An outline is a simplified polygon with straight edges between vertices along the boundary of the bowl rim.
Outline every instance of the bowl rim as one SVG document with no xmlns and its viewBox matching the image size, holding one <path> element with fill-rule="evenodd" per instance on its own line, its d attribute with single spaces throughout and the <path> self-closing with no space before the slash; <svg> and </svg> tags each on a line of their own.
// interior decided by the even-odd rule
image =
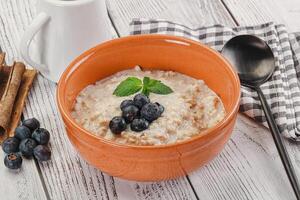
<svg viewBox="0 0 300 200">
<path fill-rule="evenodd" d="M 240 81 L 238 76 L 234 69 L 227 59 L 215 50 L 199 42 L 189 39 L 182 37 L 169 35 L 157 34 L 145 34 L 141 35 L 132 35 L 113 39 L 97 45 L 89 49 L 74 59 L 68 66 L 61 76 L 59 81 L 57 85 L 56 95 L 57 103 L 60 113 L 63 119 L 67 120 L 73 127 L 88 136 L 92 138 L 100 141 L 108 145 L 120 148 L 131 149 L 166 149 L 170 148 L 177 147 L 191 143 L 203 137 L 207 136 L 224 127 L 229 123 L 238 111 L 240 99 Z M 140 145 L 124 144 L 119 143 L 97 136 L 93 134 L 89 131 L 85 129 L 77 123 L 75 121 L 66 109 L 62 105 L 64 104 L 62 103 L 64 96 L 59 94 L 62 93 L 64 80 L 66 79 L 73 68 L 75 66 L 87 56 L 98 49 L 106 47 L 116 43 L 121 43 L 136 39 L 140 40 L 155 39 L 169 40 L 173 40 L 198 46 L 200 46 L 211 53 L 216 55 L 227 66 L 226 69 L 231 74 L 232 80 L 234 83 L 235 89 L 238 94 L 233 106 L 233 109 L 226 113 L 224 119 L 219 122 L 214 126 L 201 132 L 201 133 L 191 138 L 181 141 L 173 143 L 167 144 L 147 146 Z"/>
</svg>

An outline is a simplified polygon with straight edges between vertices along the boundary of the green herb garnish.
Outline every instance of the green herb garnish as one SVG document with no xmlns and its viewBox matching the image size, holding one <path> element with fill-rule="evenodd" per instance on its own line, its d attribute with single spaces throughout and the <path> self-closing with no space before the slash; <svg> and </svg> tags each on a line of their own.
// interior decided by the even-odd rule
<svg viewBox="0 0 300 200">
<path fill-rule="evenodd" d="M 141 80 L 135 77 L 128 77 L 128 78 L 120 83 L 114 91 L 113 94 L 117 96 L 128 96 L 134 94 L 139 91 L 143 88 L 143 84 Z"/>
<path fill-rule="evenodd" d="M 113 94 L 120 97 L 127 96 L 134 94 L 140 91 L 144 94 L 148 96 L 151 93 L 159 94 L 164 95 L 172 93 L 173 91 L 171 88 L 164 84 L 159 80 L 152 79 L 148 77 L 144 77 L 142 82 L 139 78 L 133 77 L 128 77 L 128 78 L 121 82 L 114 91 Z"/>
</svg>

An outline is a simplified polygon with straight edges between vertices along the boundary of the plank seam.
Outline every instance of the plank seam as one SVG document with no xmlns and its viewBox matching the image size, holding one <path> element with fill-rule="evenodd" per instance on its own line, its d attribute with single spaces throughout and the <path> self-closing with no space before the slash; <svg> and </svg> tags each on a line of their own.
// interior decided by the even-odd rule
<svg viewBox="0 0 300 200">
<path fill-rule="evenodd" d="M 230 9 L 229 8 L 224 1 L 225 0 L 220 0 L 221 3 L 224 7 L 233 20 L 236 25 L 239 26 L 240 25 L 237 20 L 234 16 Z"/>
<path fill-rule="evenodd" d="M 121 36 L 115 24 L 109 11 L 109 9 L 107 9 L 108 16 L 112 26 L 114 30 L 115 30 L 118 37 L 122 37 Z"/>
<path fill-rule="evenodd" d="M 47 189 L 45 181 L 42 175 L 41 169 L 39 164 L 37 160 L 34 158 L 34 160 L 38 173 L 39 177 L 41 181 L 44 192 L 47 199 L 48 200 L 50 200 L 51 199 L 49 193 L 48 189 Z"/>
<path fill-rule="evenodd" d="M 197 200 L 201 200 L 200 199 L 192 183 L 191 182 L 191 181 L 189 177 L 189 175 L 186 175 L 187 180 L 191 188 L 194 193 L 195 196 Z"/>
</svg>

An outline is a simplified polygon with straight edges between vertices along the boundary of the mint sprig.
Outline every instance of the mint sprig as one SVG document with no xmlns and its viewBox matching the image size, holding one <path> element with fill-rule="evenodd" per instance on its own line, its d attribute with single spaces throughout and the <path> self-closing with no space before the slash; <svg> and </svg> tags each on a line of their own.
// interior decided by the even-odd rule
<svg viewBox="0 0 300 200">
<path fill-rule="evenodd" d="M 127 96 L 134 94 L 140 91 L 144 94 L 148 96 L 149 96 L 150 93 L 165 95 L 172 93 L 173 91 L 172 89 L 163 83 L 159 80 L 152 79 L 148 77 L 144 77 L 142 81 L 138 78 L 134 77 L 128 77 L 128 78 L 121 82 L 117 87 L 113 93 L 115 95 L 120 97 Z"/>
<path fill-rule="evenodd" d="M 135 77 L 128 77 L 128 78 L 121 82 L 114 91 L 113 94 L 120 97 L 127 96 L 131 95 L 139 91 L 143 88 L 143 84 L 141 80 Z"/>
</svg>

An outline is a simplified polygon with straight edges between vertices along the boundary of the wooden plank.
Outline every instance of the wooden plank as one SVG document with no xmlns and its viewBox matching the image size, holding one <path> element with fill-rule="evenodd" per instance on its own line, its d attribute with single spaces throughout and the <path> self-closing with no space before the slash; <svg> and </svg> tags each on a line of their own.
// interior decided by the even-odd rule
<svg viewBox="0 0 300 200">
<path fill-rule="evenodd" d="M 47 199 L 34 161 L 32 160 L 28 160 L 24 159 L 23 161 L 22 168 L 18 171 L 14 171 L 10 170 L 5 167 L 3 162 L 4 158 L 4 153 L 1 148 L 0 153 L 0 180 L 2 184 L 0 188 L 1 199 L 10 200 L 18 200 L 16 199 L 23 200 L 33 199 L 40 200 L 45 200 Z"/>
<path fill-rule="evenodd" d="M 174 180 L 160 182 L 144 183 L 130 181 L 126 181 L 121 179 L 115 178 L 115 185 L 119 200 L 130 200 L 135 199 L 144 200 L 154 200 L 158 199 L 175 200 L 184 200 L 182 199 L 189 200 L 196 199 L 196 198 L 193 192 L 190 188 L 190 185 L 185 177 Z"/>
<path fill-rule="evenodd" d="M 230 140 L 221 154 L 208 165 L 190 174 L 191 180 L 198 194 L 202 197 L 200 194 L 205 194 L 203 199 L 232 199 L 236 200 L 245 199 L 272 199 L 276 200 L 287 199 L 294 199 L 293 192 L 290 186 L 270 134 L 265 128 L 259 126 L 255 123 L 244 116 L 240 115 L 237 122 L 234 132 Z"/>
<path fill-rule="evenodd" d="M 234 25 L 234 21 L 230 17 L 230 16 L 223 6 L 219 1 L 201 0 L 202 1 L 196 0 L 183 1 L 179 0 L 148 0 L 143 2 L 136 0 L 107 0 L 109 11 L 115 25 L 122 36 L 127 35 L 129 30 L 129 23 L 132 18 L 153 18 L 157 19 L 160 18 L 169 20 L 185 24 L 189 26 L 194 27 L 205 25 L 213 24 L 217 22 L 221 24 L 228 25 Z"/>
<path fill-rule="evenodd" d="M 239 115 L 234 134 L 224 150 L 216 159 L 205 167 L 190 174 L 189 177 L 200 199 L 293 199 L 294 197 L 282 166 L 272 139 L 267 130 L 246 117 Z M 155 1 L 143 2 L 143 5 L 138 5 L 137 1 L 111 0 L 109 4 L 110 13 L 116 26 L 121 34 L 128 34 L 128 25 L 131 19 L 136 17 L 155 18 L 161 18 L 182 23 L 194 27 L 219 23 L 231 26 L 235 25 L 233 20 L 221 1 L 199 1 L 195 0 L 189 1 Z"/>
<path fill-rule="evenodd" d="M 300 31 L 300 23 L 298 22 L 300 17 L 300 1 L 296 0 L 262 0 L 264 1 L 258 0 L 249 0 L 241 2 L 240 0 L 222 0 L 237 21 L 241 25 L 250 25 L 254 24 L 267 22 L 271 21 L 275 21 L 277 23 L 282 23 L 286 25 L 289 31 L 293 32 Z"/>
</svg>

